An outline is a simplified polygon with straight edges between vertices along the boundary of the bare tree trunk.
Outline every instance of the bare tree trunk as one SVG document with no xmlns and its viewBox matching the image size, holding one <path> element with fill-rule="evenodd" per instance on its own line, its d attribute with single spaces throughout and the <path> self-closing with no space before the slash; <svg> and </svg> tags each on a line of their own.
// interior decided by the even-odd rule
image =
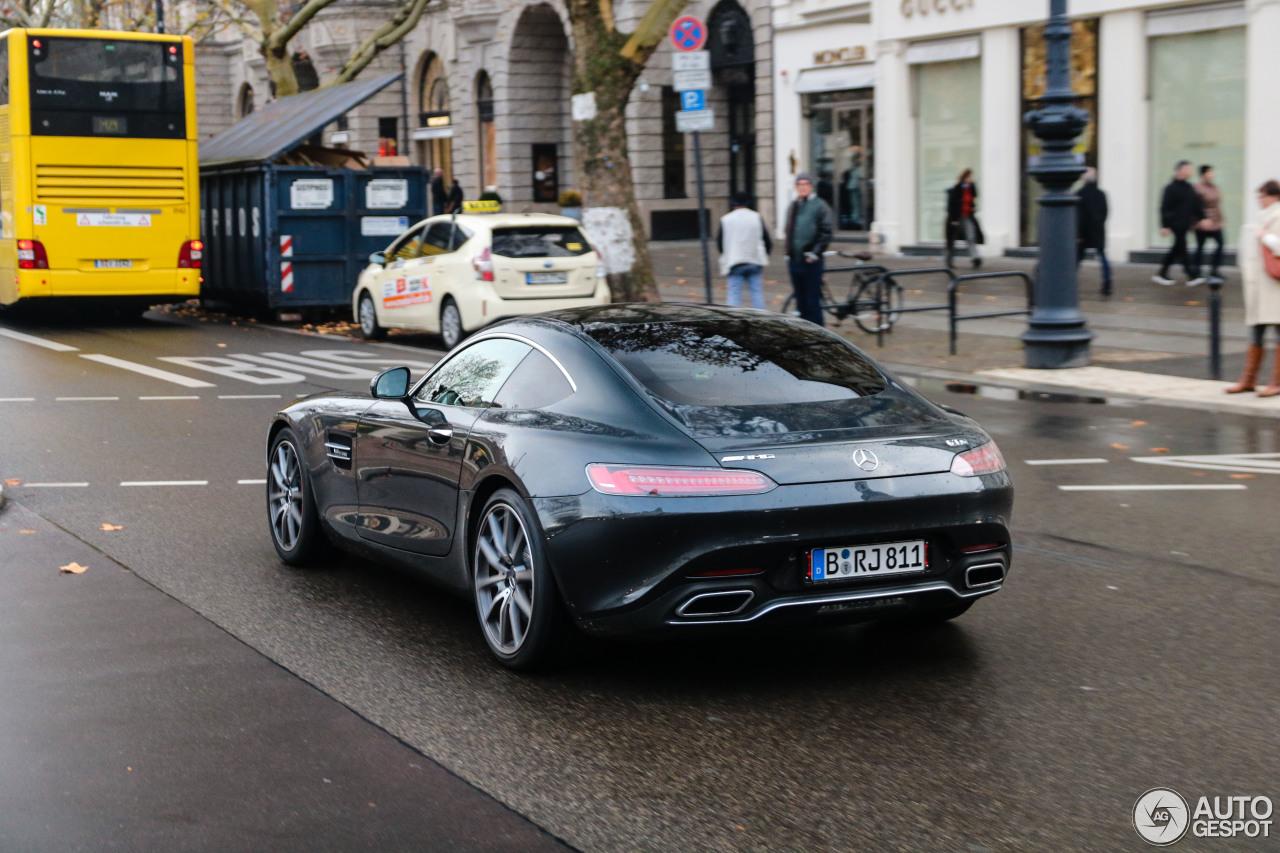
<svg viewBox="0 0 1280 853">
<path fill-rule="evenodd" d="M 574 43 L 573 92 L 579 101 L 591 101 L 594 116 L 574 121 L 575 177 L 583 194 L 584 224 L 601 249 L 613 298 L 620 301 L 658 301 L 658 294 L 629 159 L 625 115 L 630 94 L 647 61 L 686 0 L 655 0 L 633 34 L 617 32 L 611 0 L 573 0 L 570 5 Z"/>
<path fill-rule="evenodd" d="M 275 99 L 299 93 L 299 87 L 293 64 L 288 42 L 274 43 L 272 37 L 268 36 L 260 44 L 260 51 L 265 60 L 268 74 Z"/>
</svg>

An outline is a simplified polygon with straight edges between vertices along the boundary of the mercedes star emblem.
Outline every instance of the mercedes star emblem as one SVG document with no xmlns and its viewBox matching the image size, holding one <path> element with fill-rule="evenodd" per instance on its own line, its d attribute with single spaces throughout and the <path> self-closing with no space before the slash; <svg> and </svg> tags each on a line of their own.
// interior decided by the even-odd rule
<svg viewBox="0 0 1280 853">
<path fill-rule="evenodd" d="M 876 455 L 872 451 L 860 448 L 854 451 L 852 458 L 855 464 L 864 471 L 872 471 L 878 468 L 879 461 Z"/>
</svg>

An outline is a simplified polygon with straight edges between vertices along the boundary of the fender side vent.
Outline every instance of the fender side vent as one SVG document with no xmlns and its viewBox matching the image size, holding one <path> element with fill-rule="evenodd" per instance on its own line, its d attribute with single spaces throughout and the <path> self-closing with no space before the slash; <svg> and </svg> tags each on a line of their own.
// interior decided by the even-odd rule
<svg viewBox="0 0 1280 853">
<path fill-rule="evenodd" d="M 338 433 L 328 433 L 326 438 L 325 446 L 326 454 L 337 468 L 344 470 L 350 470 L 352 466 L 352 440 L 351 436 Z"/>
</svg>

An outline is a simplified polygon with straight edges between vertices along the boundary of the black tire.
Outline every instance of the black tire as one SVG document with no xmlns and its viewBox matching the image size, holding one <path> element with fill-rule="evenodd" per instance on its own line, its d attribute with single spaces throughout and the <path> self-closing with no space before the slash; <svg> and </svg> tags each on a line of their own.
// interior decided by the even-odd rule
<svg viewBox="0 0 1280 853">
<path fill-rule="evenodd" d="M 294 566 L 310 565 L 316 560 L 323 537 L 310 481 L 299 440 L 291 429 L 285 428 L 273 440 L 268 460 L 267 493 L 268 519 L 272 542 L 279 557 L 284 563 Z"/>
<path fill-rule="evenodd" d="M 466 332 L 463 327 L 460 313 L 454 300 L 450 297 L 446 296 L 441 305 L 440 328 L 441 338 L 446 350 L 451 350 L 466 337 Z"/>
<path fill-rule="evenodd" d="M 500 489 L 487 500 L 475 531 L 471 565 L 472 590 L 482 635 L 495 658 L 510 670 L 524 671 L 545 667 L 556 660 L 564 648 L 570 625 L 542 545 L 542 536 L 535 517 L 519 494 L 509 489 Z"/>
<path fill-rule="evenodd" d="M 363 291 L 359 301 L 355 320 L 359 324 L 362 337 L 367 340 L 379 340 L 385 337 L 386 331 L 377 321 L 376 307 L 372 297 L 368 291 Z"/>
</svg>

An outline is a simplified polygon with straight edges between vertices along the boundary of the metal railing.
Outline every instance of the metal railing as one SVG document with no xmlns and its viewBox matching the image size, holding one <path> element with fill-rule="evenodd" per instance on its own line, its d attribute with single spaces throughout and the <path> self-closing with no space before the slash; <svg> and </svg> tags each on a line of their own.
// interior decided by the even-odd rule
<svg viewBox="0 0 1280 853">
<path fill-rule="evenodd" d="M 877 328 L 877 347 L 883 347 L 883 337 L 886 326 L 891 326 L 892 322 L 884 323 L 884 315 L 889 314 L 895 321 L 897 315 L 905 313 L 915 313 L 939 310 L 953 310 L 953 300 L 949 297 L 945 304 L 892 308 L 890 301 L 893 288 L 904 289 L 898 279 L 907 277 L 946 276 L 949 281 L 948 287 L 949 291 L 954 287 L 955 276 L 951 269 L 944 268 L 924 268 L 890 271 L 882 274 L 876 284 L 876 300 L 878 305 Z"/>
<path fill-rule="evenodd" d="M 957 355 L 957 324 L 961 321 L 1031 314 L 1034 306 L 1034 286 L 1031 278 L 1025 273 L 1018 271 L 1006 271 L 970 274 L 956 277 L 953 276 L 948 288 L 949 332 L 950 354 Z M 962 315 L 958 313 L 958 289 L 962 283 L 983 280 L 994 280 L 1004 278 L 1019 278 L 1023 280 L 1026 291 L 1027 307 L 1022 309 L 977 313 Z"/>
</svg>

